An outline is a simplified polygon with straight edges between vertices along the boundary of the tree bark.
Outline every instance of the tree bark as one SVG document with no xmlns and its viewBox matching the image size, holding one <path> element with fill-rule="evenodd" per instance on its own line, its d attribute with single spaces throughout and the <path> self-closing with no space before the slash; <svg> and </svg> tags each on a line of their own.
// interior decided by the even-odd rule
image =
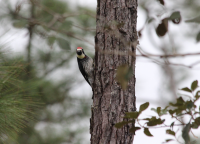
<svg viewBox="0 0 200 144">
<path fill-rule="evenodd" d="M 96 28 L 95 45 L 95 63 L 94 74 L 93 97 L 93 101 L 91 123 L 90 129 L 91 137 L 91 144 L 132 144 L 133 142 L 134 134 L 130 133 L 129 129 L 131 125 L 127 125 L 120 129 L 115 128 L 114 125 L 119 122 L 127 119 L 123 118 L 125 112 L 136 111 L 135 102 L 135 57 L 128 55 L 129 51 L 130 52 L 135 54 L 137 41 L 136 25 L 137 21 L 137 0 L 97 0 L 97 18 L 96 20 L 97 24 Z M 133 68 L 133 74 L 129 80 L 127 89 L 123 90 L 116 80 L 115 81 L 117 67 L 124 64 L 128 64 L 127 65 Z M 123 56 L 109 53 L 113 51 L 122 51 L 128 54 Z M 106 54 L 107 51 L 109 54 Z"/>
</svg>

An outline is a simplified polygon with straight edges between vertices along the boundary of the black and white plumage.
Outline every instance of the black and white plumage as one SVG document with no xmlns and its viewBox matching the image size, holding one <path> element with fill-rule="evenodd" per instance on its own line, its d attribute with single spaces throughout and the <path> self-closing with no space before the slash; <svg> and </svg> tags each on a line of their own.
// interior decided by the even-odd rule
<svg viewBox="0 0 200 144">
<path fill-rule="evenodd" d="M 88 82 L 91 87 L 93 83 L 93 59 L 88 56 L 84 53 L 84 50 L 80 47 L 78 47 L 76 51 L 77 55 L 77 58 L 79 69 L 81 72 L 86 81 Z"/>
</svg>

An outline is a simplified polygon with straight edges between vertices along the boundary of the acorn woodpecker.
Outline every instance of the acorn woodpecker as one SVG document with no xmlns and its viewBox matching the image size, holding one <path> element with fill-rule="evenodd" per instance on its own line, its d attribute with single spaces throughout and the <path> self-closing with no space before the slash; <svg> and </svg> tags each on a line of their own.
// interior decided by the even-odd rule
<svg viewBox="0 0 200 144">
<path fill-rule="evenodd" d="M 93 83 L 93 59 L 88 56 L 85 54 L 83 49 L 81 48 L 83 47 L 77 47 L 76 54 L 77 52 L 77 58 L 79 69 L 85 79 L 89 84 L 91 87 Z"/>
</svg>

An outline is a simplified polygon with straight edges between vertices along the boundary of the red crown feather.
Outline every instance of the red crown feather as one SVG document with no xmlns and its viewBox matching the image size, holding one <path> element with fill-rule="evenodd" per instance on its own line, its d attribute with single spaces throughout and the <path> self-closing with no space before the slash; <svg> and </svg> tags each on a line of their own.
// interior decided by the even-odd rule
<svg viewBox="0 0 200 144">
<path fill-rule="evenodd" d="M 82 50 L 82 47 L 77 47 L 77 50 L 80 49 Z"/>
</svg>

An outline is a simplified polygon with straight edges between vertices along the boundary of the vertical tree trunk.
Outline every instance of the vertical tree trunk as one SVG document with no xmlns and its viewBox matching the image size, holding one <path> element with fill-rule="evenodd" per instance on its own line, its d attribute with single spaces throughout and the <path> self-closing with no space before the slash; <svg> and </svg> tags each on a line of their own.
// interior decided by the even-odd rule
<svg viewBox="0 0 200 144">
<path fill-rule="evenodd" d="M 125 126 L 120 129 L 114 127 L 115 124 L 124 120 L 123 115 L 124 117 L 125 112 L 136 111 L 135 102 L 135 57 L 128 55 L 130 52 L 135 54 L 136 47 L 137 39 L 136 27 L 137 19 L 137 0 L 97 0 L 97 22 L 95 42 L 95 68 L 93 92 L 93 102 L 91 122 L 90 132 L 91 134 L 91 144 L 132 144 L 134 135 L 129 132 L 130 125 Z M 132 77 L 128 80 L 128 86 L 126 90 L 122 90 L 120 85 L 115 81 L 117 67 L 124 64 L 126 64 L 133 68 L 133 73 Z M 119 55 L 115 53 L 111 53 L 114 51 L 121 51 L 128 54 L 126 55 Z"/>
<path fill-rule="evenodd" d="M 31 61 L 32 63 L 31 58 L 31 44 L 33 36 L 33 32 L 34 26 L 32 23 L 29 23 L 28 30 L 29 34 L 29 38 L 26 50 L 26 58 L 27 64 L 28 64 L 26 68 L 27 75 L 27 79 L 28 81 L 31 77 L 31 68 L 32 66 Z M 34 19 L 34 14 L 35 8 L 33 0 L 30 0 L 31 7 L 30 10 L 30 15 L 31 13 L 30 18 L 30 19 Z"/>
</svg>

